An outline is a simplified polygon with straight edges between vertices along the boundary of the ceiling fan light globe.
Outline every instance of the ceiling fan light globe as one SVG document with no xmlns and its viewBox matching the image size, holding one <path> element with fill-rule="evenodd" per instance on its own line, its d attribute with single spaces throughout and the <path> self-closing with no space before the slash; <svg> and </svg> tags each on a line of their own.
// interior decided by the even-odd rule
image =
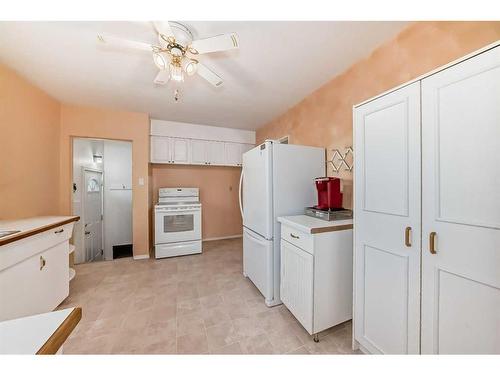
<svg viewBox="0 0 500 375">
<path fill-rule="evenodd" d="M 182 63 L 182 67 L 185 73 L 189 76 L 191 76 L 195 74 L 197 70 L 197 62 L 191 59 L 183 59 Z"/>
<path fill-rule="evenodd" d="M 154 54 L 153 52 L 153 59 L 155 64 L 160 70 L 164 70 L 167 69 L 169 63 L 166 55 L 162 53 L 155 52 Z"/>
<path fill-rule="evenodd" d="M 173 81 L 180 82 L 184 81 L 184 76 L 183 71 L 181 67 L 177 65 L 170 64 L 170 79 Z"/>
</svg>

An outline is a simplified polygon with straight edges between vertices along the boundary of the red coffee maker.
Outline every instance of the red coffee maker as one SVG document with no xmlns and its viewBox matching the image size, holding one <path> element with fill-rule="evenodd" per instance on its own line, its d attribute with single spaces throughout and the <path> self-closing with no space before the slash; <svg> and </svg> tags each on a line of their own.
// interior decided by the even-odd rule
<svg viewBox="0 0 500 375">
<path fill-rule="evenodd" d="M 333 177 L 322 177 L 320 178 L 316 178 L 315 181 L 316 186 L 318 195 L 318 205 L 313 208 L 323 210 L 329 210 L 342 208 L 342 196 L 340 184 L 340 179 Z"/>
</svg>

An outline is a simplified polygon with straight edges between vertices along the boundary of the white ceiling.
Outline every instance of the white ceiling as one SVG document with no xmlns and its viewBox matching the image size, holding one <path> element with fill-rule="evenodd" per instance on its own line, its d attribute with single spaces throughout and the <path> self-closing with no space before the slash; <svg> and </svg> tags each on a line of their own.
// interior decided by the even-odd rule
<svg viewBox="0 0 500 375">
<path fill-rule="evenodd" d="M 224 80 L 223 87 L 215 88 L 198 76 L 188 77 L 181 87 L 181 101 L 174 103 L 172 85 L 156 86 L 153 82 L 157 70 L 149 53 L 111 49 L 98 44 L 96 34 L 102 32 L 125 38 L 156 43 L 152 25 L 147 22 L 81 22 L 0 22 L 0 60 L 60 101 L 70 103 L 113 108 L 150 113 L 151 118 L 245 129 L 256 129 L 287 110 L 307 95 L 363 57 L 368 56 L 373 49 L 399 32 L 408 22 L 283 22 L 216 22 L 210 21 L 182 22 L 192 30 L 195 39 L 228 32 L 238 32 L 241 49 L 227 52 L 200 56 L 199 60 L 219 74 Z"/>
</svg>

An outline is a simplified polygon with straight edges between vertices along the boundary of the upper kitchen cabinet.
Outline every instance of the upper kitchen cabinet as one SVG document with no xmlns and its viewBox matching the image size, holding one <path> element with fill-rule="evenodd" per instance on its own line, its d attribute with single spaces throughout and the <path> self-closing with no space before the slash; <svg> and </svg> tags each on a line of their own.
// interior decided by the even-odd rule
<svg viewBox="0 0 500 375">
<path fill-rule="evenodd" d="M 225 155 L 226 161 L 228 165 L 237 166 L 241 166 L 242 164 L 242 145 L 237 143 L 226 143 L 225 146 Z"/>
<path fill-rule="evenodd" d="M 167 137 L 151 137 L 151 157 L 150 161 L 153 163 L 170 163 L 170 156 L 171 152 L 170 147 L 170 139 Z"/>
<path fill-rule="evenodd" d="M 190 139 L 175 138 L 171 138 L 172 160 L 173 163 L 184 164 L 190 164 Z"/>
<path fill-rule="evenodd" d="M 226 165 L 228 164 L 225 157 L 225 142 L 211 141 L 210 141 L 208 145 L 208 164 L 211 165 Z"/>
<path fill-rule="evenodd" d="M 151 157 L 150 161 L 153 163 L 190 164 L 190 139 L 182 139 L 166 137 L 151 136 Z"/>
<path fill-rule="evenodd" d="M 201 140 L 197 139 L 191 139 L 191 164 L 195 164 L 204 165 L 208 164 L 208 150 L 210 141 Z"/>
<path fill-rule="evenodd" d="M 255 132 L 253 131 L 199 125 L 156 120 L 151 120 L 151 163 L 166 163 L 221 166 L 233 166 L 240 167 L 242 163 L 242 154 L 255 146 Z"/>
</svg>

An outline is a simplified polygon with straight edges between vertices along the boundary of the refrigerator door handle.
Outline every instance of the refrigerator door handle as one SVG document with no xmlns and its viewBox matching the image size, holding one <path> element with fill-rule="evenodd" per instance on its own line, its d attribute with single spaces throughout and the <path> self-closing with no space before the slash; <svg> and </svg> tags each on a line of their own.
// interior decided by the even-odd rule
<svg viewBox="0 0 500 375">
<path fill-rule="evenodd" d="M 242 192 L 243 174 L 243 167 L 240 175 L 239 188 L 239 206 L 242 219 L 243 219 L 243 214 L 244 214 L 243 210 L 242 201 Z"/>
</svg>

